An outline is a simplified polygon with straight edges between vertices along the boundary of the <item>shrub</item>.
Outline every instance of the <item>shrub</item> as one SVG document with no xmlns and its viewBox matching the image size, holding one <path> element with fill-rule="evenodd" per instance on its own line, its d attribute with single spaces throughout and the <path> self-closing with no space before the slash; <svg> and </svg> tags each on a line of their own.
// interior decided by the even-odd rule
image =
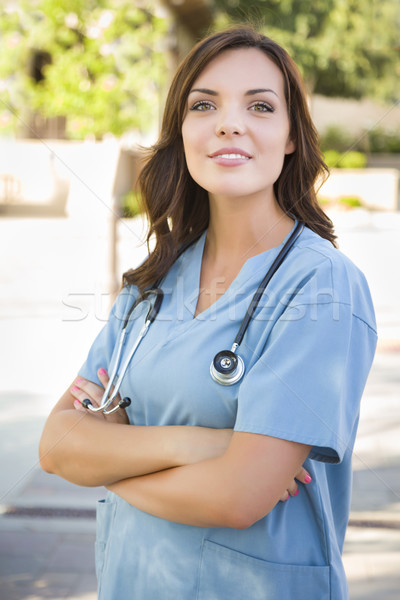
<svg viewBox="0 0 400 600">
<path fill-rule="evenodd" d="M 365 168 L 367 163 L 367 156 L 361 152 L 352 151 L 345 153 L 340 157 L 339 162 L 339 168 L 360 169 Z"/>
<path fill-rule="evenodd" d="M 362 207 L 363 205 L 361 200 L 359 197 L 351 196 L 347 196 L 349 197 L 344 196 L 339 198 L 339 203 L 347 206 L 351 208 L 355 208 Z"/>
<path fill-rule="evenodd" d="M 331 168 L 338 168 L 338 166 L 339 160 L 341 155 L 339 151 L 332 149 L 330 150 L 326 150 L 324 153 L 324 160 L 328 167 Z"/>
<path fill-rule="evenodd" d="M 131 191 L 126 194 L 122 197 L 121 202 L 122 214 L 123 218 L 132 218 L 139 215 L 142 212 L 140 204 L 140 195 L 132 189 Z"/>
<path fill-rule="evenodd" d="M 322 150 L 334 150 L 338 152 L 345 152 L 348 148 L 352 146 L 353 140 L 346 131 L 337 126 L 329 126 L 320 137 L 320 144 Z"/>
<path fill-rule="evenodd" d="M 400 131 L 386 131 L 381 128 L 370 129 L 367 134 L 368 142 L 368 146 L 369 152 L 374 153 L 400 153 Z"/>
<path fill-rule="evenodd" d="M 364 153 L 353 151 L 346 152 L 341 154 L 341 153 L 335 150 L 327 150 L 324 154 L 324 158 L 326 163 L 328 167 L 333 168 L 341 168 L 356 169 L 365 168 L 367 163 L 367 157 Z"/>
</svg>

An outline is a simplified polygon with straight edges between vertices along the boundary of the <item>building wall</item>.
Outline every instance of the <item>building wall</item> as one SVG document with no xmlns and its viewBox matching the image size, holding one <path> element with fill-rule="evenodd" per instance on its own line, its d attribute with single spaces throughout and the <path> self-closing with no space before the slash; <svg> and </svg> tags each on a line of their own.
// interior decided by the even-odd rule
<svg viewBox="0 0 400 600">
<path fill-rule="evenodd" d="M 330 98 L 318 95 L 314 95 L 310 102 L 311 113 L 315 124 L 318 130 L 322 133 L 330 126 L 334 126 L 339 127 L 344 130 L 353 135 L 358 135 L 367 130 L 378 127 L 387 130 L 396 130 L 400 131 L 400 106 L 380 104 L 368 99 L 357 100 L 337 98 Z"/>
</svg>

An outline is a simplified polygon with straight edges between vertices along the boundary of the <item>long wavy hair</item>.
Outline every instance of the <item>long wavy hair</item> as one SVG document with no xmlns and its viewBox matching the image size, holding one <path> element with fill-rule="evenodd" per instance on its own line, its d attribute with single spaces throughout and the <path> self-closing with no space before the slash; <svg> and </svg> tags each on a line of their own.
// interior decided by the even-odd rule
<svg viewBox="0 0 400 600">
<path fill-rule="evenodd" d="M 208 193 L 193 180 L 187 168 L 181 132 L 187 108 L 188 95 L 195 81 L 207 65 L 222 52 L 233 49 L 246 48 L 257 48 L 278 66 L 284 78 L 284 89 L 290 123 L 290 136 L 295 145 L 295 151 L 285 157 L 282 170 L 274 186 L 276 200 L 283 211 L 292 215 L 319 235 L 336 245 L 332 222 L 322 210 L 316 198 L 316 182 L 326 177 L 328 171 L 319 148 L 318 135 L 310 116 L 304 84 L 296 65 L 284 49 L 275 42 L 249 26 L 238 26 L 209 36 L 197 44 L 181 63 L 172 82 L 166 102 L 159 140 L 150 150 L 138 180 L 143 208 L 149 224 L 147 245 L 154 236 L 155 245 L 142 265 L 123 274 L 123 284 L 136 284 L 141 292 L 165 276 L 177 257 L 179 248 L 198 238 L 209 225 L 209 208 Z"/>
</svg>

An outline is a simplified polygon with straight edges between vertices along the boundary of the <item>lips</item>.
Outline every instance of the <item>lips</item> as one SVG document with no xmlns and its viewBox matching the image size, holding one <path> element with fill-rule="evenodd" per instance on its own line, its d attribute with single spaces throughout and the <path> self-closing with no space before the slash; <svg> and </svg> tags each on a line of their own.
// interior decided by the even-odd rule
<svg viewBox="0 0 400 600">
<path fill-rule="evenodd" d="M 222 148 L 214 152 L 209 155 L 210 158 L 220 158 L 228 160 L 238 160 L 242 159 L 247 160 L 252 158 L 251 154 L 242 149 L 233 147 Z"/>
</svg>

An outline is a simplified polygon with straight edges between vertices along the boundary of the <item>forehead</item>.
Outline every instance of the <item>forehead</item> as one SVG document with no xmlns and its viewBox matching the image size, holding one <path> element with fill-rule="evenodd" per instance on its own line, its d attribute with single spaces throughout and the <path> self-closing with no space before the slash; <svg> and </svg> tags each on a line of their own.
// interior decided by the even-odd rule
<svg viewBox="0 0 400 600">
<path fill-rule="evenodd" d="M 241 48 L 235 49 L 225 50 L 210 62 L 203 70 L 194 83 L 193 87 L 203 86 L 214 89 L 223 88 L 227 86 L 245 90 L 254 89 L 265 87 L 272 88 L 278 93 L 283 96 L 284 86 L 284 81 L 283 76 L 279 68 L 263 51 L 256 48 Z"/>
</svg>

